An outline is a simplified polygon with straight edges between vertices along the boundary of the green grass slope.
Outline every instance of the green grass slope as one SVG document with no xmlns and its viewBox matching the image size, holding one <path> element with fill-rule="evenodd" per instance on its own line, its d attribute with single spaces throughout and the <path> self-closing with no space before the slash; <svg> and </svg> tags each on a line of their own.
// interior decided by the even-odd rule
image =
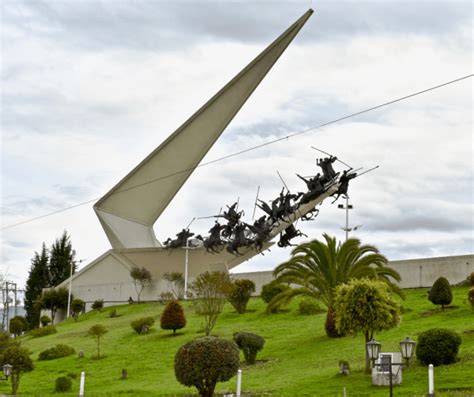
<svg viewBox="0 0 474 397">
<path fill-rule="evenodd" d="M 39 338 L 21 337 L 21 344 L 30 349 L 36 369 L 22 377 L 19 392 L 20 396 L 44 396 L 53 395 L 55 379 L 59 376 L 74 375 L 72 392 L 62 395 L 73 396 L 78 395 L 80 371 L 86 371 L 85 391 L 87 396 L 148 396 L 194 394 L 196 390 L 181 385 L 175 380 L 173 362 L 175 353 L 182 344 L 202 335 L 202 318 L 194 313 L 187 301 L 184 305 L 188 325 L 175 336 L 159 328 L 159 317 L 164 307 L 159 304 L 141 304 L 116 306 L 119 317 L 109 318 L 110 307 L 100 313 L 90 312 L 81 316 L 77 322 L 70 319 L 57 326 L 58 334 Z M 247 314 L 239 315 L 227 304 L 213 331 L 214 335 L 231 339 L 234 332 L 242 330 L 258 333 L 266 338 L 265 348 L 257 356 L 258 364 L 247 368 L 243 363 L 243 392 L 255 395 L 296 396 L 342 396 L 346 386 L 348 396 L 388 396 L 388 388 L 372 386 L 370 376 L 364 374 L 364 342 L 362 334 L 338 339 L 328 339 L 323 329 L 325 314 L 306 316 L 298 314 L 296 301 L 283 313 L 264 315 L 264 304 L 258 297 L 250 301 Z M 437 396 L 463 396 L 474 395 L 474 315 L 467 302 L 467 288 L 455 288 L 453 304 L 459 307 L 440 312 L 426 299 L 426 290 L 419 289 L 407 291 L 407 298 L 403 303 L 405 310 L 399 327 L 376 335 L 385 352 L 398 351 L 398 342 L 408 336 L 416 340 L 420 332 L 435 327 L 449 328 L 459 333 L 462 338 L 458 362 L 452 365 L 435 367 L 435 385 Z M 427 368 L 415 362 L 403 375 L 403 385 L 395 387 L 394 396 L 424 396 L 427 391 Z M 75 355 L 51 361 L 37 361 L 38 353 L 59 343 L 70 345 L 77 351 L 85 351 L 84 359 Z M 107 356 L 97 361 L 92 358 L 96 353 L 96 341 L 87 335 L 88 328 L 97 323 L 103 324 L 109 331 L 102 339 L 100 352 Z M 157 322 L 148 335 L 138 335 L 129 327 L 132 320 L 146 316 L 153 316 Z M 235 392 L 236 377 L 227 382 L 218 384 L 216 392 Z M 350 362 L 351 372 L 349 376 L 338 376 L 338 364 L 341 359 Z M 0 381 L 0 393 L 8 394 L 11 385 Z M 129 377 L 126 381 L 120 379 L 122 369 L 127 369 Z"/>
</svg>

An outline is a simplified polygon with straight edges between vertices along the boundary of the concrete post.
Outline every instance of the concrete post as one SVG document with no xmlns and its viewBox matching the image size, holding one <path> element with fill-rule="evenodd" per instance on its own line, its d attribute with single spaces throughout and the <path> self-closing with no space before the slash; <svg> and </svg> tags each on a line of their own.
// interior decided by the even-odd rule
<svg viewBox="0 0 474 397">
<path fill-rule="evenodd" d="M 237 383 L 236 396 L 239 397 L 241 396 L 241 385 L 242 375 L 242 371 L 240 368 L 237 373 Z"/>
<path fill-rule="evenodd" d="M 84 395 L 85 377 L 85 373 L 83 370 L 81 373 L 80 384 L 80 386 L 79 397 L 83 397 Z"/>
<path fill-rule="evenodd" d="M 428 396 L 430 397 L 434 397 L 434 366 L 431 364 L 430 364 L 428 369 L 429 377 L 429 385 Z"/>
</svg>

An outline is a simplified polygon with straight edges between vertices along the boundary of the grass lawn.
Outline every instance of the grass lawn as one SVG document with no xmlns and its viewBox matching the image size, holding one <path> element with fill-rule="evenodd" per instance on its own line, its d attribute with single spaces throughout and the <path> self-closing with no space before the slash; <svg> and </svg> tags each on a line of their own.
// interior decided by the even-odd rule
<svg viewBox="0 0 474 397">
<path fill-rule="evenodd" d="M 116 306 L 119 317 L 109 318 L 110 307 L 99 313 L 91 312 L 81 316 L 77 322 L 70 319 L 57 326 L 58 333 L 41 338 L 21 337 L 21 344 L 30 349 L 36 369 L 22 377 L 19 390 L 20 396 L 46 396 L 54 394 L 55 379 L 60 376 L 73 375 L 73 392 L 62 394 L 67 397 L 78 395 L 80 371 L 86 371 L 86 396 L 149 396 L 195 394 L 197 390 L 180 385 L 175 378 L 173 364 L 175 352 L 183 343 L 202 335 L 202 318 L 194 313 L 187 301 L 184 305 L 188 325 L 175 336 L 159 328 L 159 317 L 164 307 L 159 304 L 140 304 Z M 342 396 L 346 386 L 348 396 L 388 396 L 388 388 L 372 386 L 370 376 L 364 374 L 364 342 L 362 334 L 338 339 L 328 339 L 324 331 L 325 314 L 306 316 L 298 314 L 296 301 L 283 313 L 264 315 L 264 305 L 260 298 L 254 298 L 249 302 L 247 314 L 239 315 L 227 304 L 213 331 L 214 335 L 231 339 L 234 332 L 242 330 L 258 333 L 266 338 L 266 345 L 257 357 L 258 364 L 248 368 L 242 362 L 243 376 L 242 391 L 254 395 L 291 396 Z M 435 368 L 435 384 L 436 396 L 474 396 L 474 314 L 467 303 L 467 288 L 455 288 L 454 292 L 453 308 L 440 312 L 427 299 L 426 289 L 407 290 L 407 300 L 402 303 L 405 310 L 399 327 L 376 335 L 384 352 L 399 351 L 398 342 L 408 336 L 416 341 L 420 332 L 435 327 L 449 328 L 459 333 L 462 338 L 458 363 Z M 394 396 L 424 396 L 427 392 L 427 368 L 415 362 L 403 374 L 403 384 L 394 388 Z M 75 355 L 51 361 L 36 361 L 40 352 L 59 343 L 70 345 L 78 352 L 84 350 L 84 359 Z M 96 339 L 86 336 L 88 329 L 96 323 L 102 324 L 110 331 L 102 337 L 101 353 L 107 356 L 97 361 L 91 357 L 96 354 Z M 138 335 L 129 327 L 132 320 L 145 316 L 154 316 L 156 324 L 147 335 Z M 218 384 L 216 392 L 235 392 L 236 377 L 227 382 Z M 341 359 L 350 362 L 351 373 L 348 377 L 338 375 L 338 364 Z M 0 394 L 10 393 L 10 383 L 0 382 Z M 126 381 L 120 379 L 122 369 L 127 369 L 129 377 Z"/>
</svg>

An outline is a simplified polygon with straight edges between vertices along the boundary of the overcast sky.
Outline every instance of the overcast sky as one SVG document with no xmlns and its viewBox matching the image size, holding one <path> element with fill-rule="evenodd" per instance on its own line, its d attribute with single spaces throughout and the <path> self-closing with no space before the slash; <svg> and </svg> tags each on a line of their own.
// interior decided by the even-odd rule
<svg viewBox="0 0 474 397">
<path fill-rule="evenodd" d="M 309 1 L 174 2 L 144 1 L 2 1 L 1 60 L 2 92 L 1 115 L 1 195 L 2 227 L 101 197 L 293 22 L 309 8 Z M 277 175 L 277 169 L 293 191 L 305 188 L 294 174 L 316 174 L 314 146 L 334 154 L 356 168 L 381 167 L 353 181 L 350 187 L 350 226 L 363 225 L 355 234 L 365 243 L 375 244 L 390 260 L 473 253 L 473 196 L 472 77 L 428 93 L 195 171 L 154 227 L 161 242 L 187 225 L 192 218 L 217 214 L 220 208 L 239 199 L 249 222 L 258 185 L 261 199 L 271 200 L 283 186 Z M 359 111 L 472 73 L 472 3 L 468 1 L 311 1 L 316 11 L 206 157 L 207 161 Z M 1 271 L 23 287 L 35 251 L 45 242 L 48 246 L 67 229 L 83 266 L 111 247 L 89 203 L 80 207 L 1 231 Z M 324 232 L 344 238 L 345 213 L 326 200 L 316 221 L 297 224 L 310 238 L 320 238 Z M 237 267 L 236 271 L 270 270 L 289 257 L 290 249 L 276 248 Z M 212 225 L 212 220 L 195 220 L 191 230 L 204 234 Z"/>
</svg>

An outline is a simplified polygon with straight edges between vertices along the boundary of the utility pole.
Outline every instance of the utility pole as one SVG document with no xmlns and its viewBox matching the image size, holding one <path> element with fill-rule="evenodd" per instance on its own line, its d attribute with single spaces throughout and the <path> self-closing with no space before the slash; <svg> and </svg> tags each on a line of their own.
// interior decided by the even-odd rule
<svg viewBox="0 0 474 397">
<path fill-rule="evenodd" d="M 340 209 L 345 209 L 346 211 L 346 218 L 345 227 L 341 229 L 343 229 L 345 231 L 346 235 L 346 242 L 348 239 L 348 234 L 351 229 L 349 227 L 349 210 L 354 208 L 353 207 L 350 203 L 349 205 L 349 198 L 350 197 L 346 196 L 346 201 L 345 205 L 343 204 L 339 204 L 338 207 Z"/>
</svg>

